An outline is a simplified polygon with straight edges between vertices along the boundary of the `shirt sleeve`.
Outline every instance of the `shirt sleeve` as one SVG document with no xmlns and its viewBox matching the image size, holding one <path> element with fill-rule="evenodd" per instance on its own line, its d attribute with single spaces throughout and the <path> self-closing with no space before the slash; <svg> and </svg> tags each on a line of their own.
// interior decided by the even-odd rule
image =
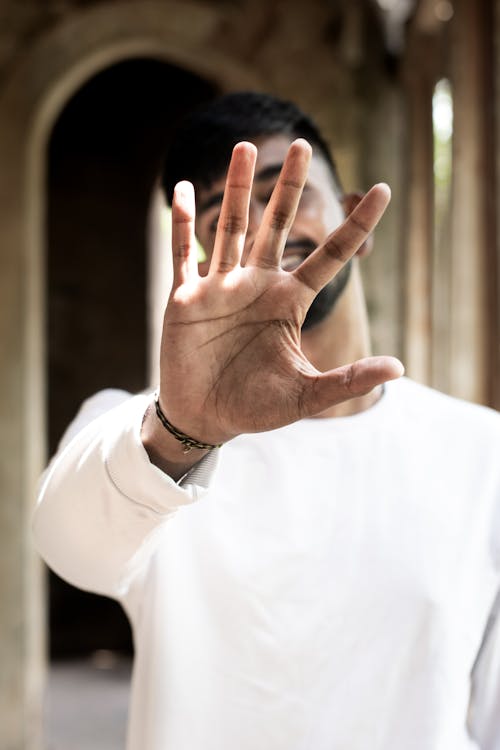
<svg viewBox="0 0 500 750">
<path fill-rule="evenodd" d="M 469 711 L 469 729 L 472 736 L 477 742 L 481 750 L 500 750 L 500 593 L 499 591 L 492 609 L 486 629 L 485 634 L 472 674 L 472 684 L 471 699 Z"/>
<path fill-rule="evenodd" d="M 63 578 L 78 587 L 117 598 L 123 598 L 134 579 L 147 563 L 154 551 L 162 527 L 179 508 L 198 499 L 206 488 L 217 459 L 217 451 L 210 452 L 178 483 L 151 463 L 139 437 L 145 412 L 152 400 L 152 395 L 129 396 L 124 392 L 107 390 L 87 401 L 61 441 L 59 450 L 41 479 L 38 501 L 33 521 L 35 541 L 40 553 L 50 567 Z"/>
</svg>

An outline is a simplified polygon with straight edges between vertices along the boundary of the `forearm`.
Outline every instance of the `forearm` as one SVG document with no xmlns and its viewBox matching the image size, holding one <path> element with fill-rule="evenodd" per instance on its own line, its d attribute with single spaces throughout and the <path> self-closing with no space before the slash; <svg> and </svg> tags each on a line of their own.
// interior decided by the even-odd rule
<svg viewBox="0 0 500 750">
<path fill-rule="evenodd" d="M 149 398 L 139 396 L 95 419 L 77 434 L 52 462 L 42 481 L 38 505 L 34 519 L 34 534 L 40 553 L 57 573 L 79 587 L 113 596 L 121 596 L 130 581 L 153 551 L 154 531 L 180 506 L 192 501 L 197 492 L 183 489 L 151 463 L 140 439 L 141 423 Z"/>
</svg>

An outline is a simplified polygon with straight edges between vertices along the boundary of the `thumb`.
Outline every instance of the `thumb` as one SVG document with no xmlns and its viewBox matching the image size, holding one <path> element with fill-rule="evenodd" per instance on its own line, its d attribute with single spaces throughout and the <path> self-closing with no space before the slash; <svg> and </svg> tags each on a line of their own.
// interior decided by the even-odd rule
<svg viewBox="0 0 500 750">
<path fill-rule="evenodd" d="M 404 374 L 404 368 L 401 362 L 396 358 L 387 356 L 376 356 L 362 359 L 350 364 L 319 374 L 311 380 L 310 386 L 304 394 L 303 401 L 304 411 L 307 411 L 309 416 L 319 413 L 334 405 L 368 393 L 374 388 L 390 380 L 396 379 Z"/>
</svg>

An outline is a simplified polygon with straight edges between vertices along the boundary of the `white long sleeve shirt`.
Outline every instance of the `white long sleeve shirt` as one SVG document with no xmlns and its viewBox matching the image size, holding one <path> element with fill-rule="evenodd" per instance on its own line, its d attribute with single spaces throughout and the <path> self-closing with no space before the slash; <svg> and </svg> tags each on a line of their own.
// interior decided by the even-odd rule
<svg viewBox="0 0 500 750">
<path fill-rule="evenodd" d="M 178 485 L 150 463 L 139 438 L 142 419 L 150 398 L 106 390 L 87 403 L 43 479 L 34 525 L 38 548 L 55 571 L 75 585 L 120 599 L 132 623 L 136 651 L 127 750 L 500 750 L 500 629 L 495 618 L 500 580 L 500 415 L 447 397 L 405 379 L 387 384 L 383 398 L 372 409 L 348 418 L 306 420 L 269 433 L 241 436 L 221 448 L 214 471 L 212 453 Z"/>
</svg>

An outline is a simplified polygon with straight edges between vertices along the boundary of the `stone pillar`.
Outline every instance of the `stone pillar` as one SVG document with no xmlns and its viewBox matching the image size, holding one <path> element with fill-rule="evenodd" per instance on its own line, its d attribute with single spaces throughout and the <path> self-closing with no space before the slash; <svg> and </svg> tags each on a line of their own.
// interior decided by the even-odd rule
<svg viewBox="0 0 500 750">
<path fill-rule="evenodd" d="M 492 270 L 491 276 L 492 286 L 491 295 L 493 303 L 492 308 L 492 316 L 493 334 L 491 338 L 491 348 L 492 352 L 491 361 L 492 374 L 491 391 L 491 405 L 500 411 L 500 221 L 497 217 L 495 228 L 495 235 L 493 243 L 493 249 L 495 260 L 495 266 Z M 500 217 L 500 151 L 499 147 L 500 141 L 500 0 L 493 0 L 493 22 L 494 36 L 492 70 L 493 78 L 495 128 L 493 136 L 495 159 L 495 170 L 494 181 L 495 193 L 490 202 L 493 208 L 493 214 Z"/>
<path fill-rule="evenodd" d="M 408 157 L 407 213 L 404 267 L 405 349 L 405 364 L 408 375 L 421 382 L 429 384 L 431 379 L 432 325 L 432 259 L 433 237 L 433 145 L 432 112 L 433 78 L 428 66 L 429 49 L 433 47 L 431 38 L 426 38 L 425 53 L 420 45 L 416 43 L 407 65 L 408 133 L 409 152 Z"/>
<path fill-rule="evenodd" d="M 467 0 L 455 0 L 452 31 L 451 78 L 454 96 L 454 133 L 451 237 L 452 241 L 451 286 L 451 318 L 450 345 L 452 368 L 450 374 L 450 385 L 453 395 L 486 404 L 490 399 L 490 373 L 493 368 L 491 332 L 495 326 L 492 295 L 488 275 L 496 273 L 494 257 L 491 253 L 492 233 L 490 202 L 491 171 L 493 167 L 490 132 L 491 126 L 492 91 L 490 85 L 489 53 L 492 30 L 487 21 L 488 10 L 491 6 L 490 0 L 482 0 L 472 3 Z"/>
<path fill-rule="evenodd" d="M 0 356 L 2 364 L 0 371 L 0 464 L 1 468 L 0 525 L 1 532 L 0 559 L 0 729 L 2 750 L 34 750 L 41 747 L 41 697 L 44 674 L 44 624 L 43 591 L 41 565 L 35 554 L 30 536 L 30 521 L 37 479 L 45 456 L 43 350 L 44 328 L 41 292 L 43 285 L 42 257 L 30 257 L 25 237 L 37 226 L 39 217 L 31 216 L 30 226 L 22 220 L 26 196 L 23 187 L 22 161 L 17 166 L 11 161 L 2 159 L 0 182 L 2 269 L 0 276 Z M 0 139 L 3 153 L 12 148 L 19 152 L 19 135 L 16 131 L 16 124 L 0 117 Z"/>
<path fill-rule="evenodd" d="M 405 123 L 404 106 L 401 89 L 397 82 L 372 73 L 364 79 L 363 97 L 360 103 L 362 110 L 363 132 L 361 142 L 362 187 L 367 189 L 376 182 L 384 181 L 388 183 L 392 192 L 391 202 L 374 235 L 374 252 L 361 262 L 361 266 L 367 302 L 374 353 L 398 356 L 405 362 L 405 352 L 403 348 L 403 296 L 401 291 L 404 266 L 401 251 L 402 229 L 404 225 L 404 209 L 406 185 L 404 157 L 405 153 L 403 133 Z"/>
</svg>

